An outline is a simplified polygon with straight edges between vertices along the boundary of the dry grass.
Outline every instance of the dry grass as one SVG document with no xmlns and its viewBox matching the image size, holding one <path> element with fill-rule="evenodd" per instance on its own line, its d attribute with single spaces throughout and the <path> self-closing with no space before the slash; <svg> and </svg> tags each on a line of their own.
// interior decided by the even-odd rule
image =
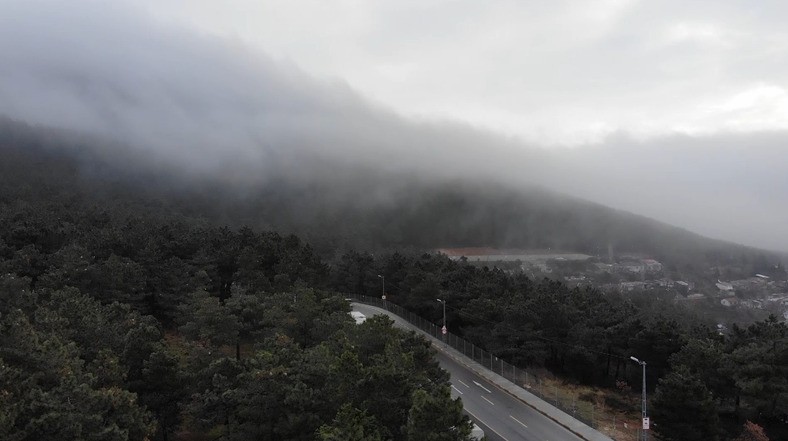
<svg viewBox="0 0 788 441">
<path fill-rule="evenodd" d="M 629 390 L 619 391 L 579 385 L 569 383 L 553 378 L 544 378 L 539 386 L 533 386 L 528 389 L 539 387 L 548 401 L 555 401 L 550 396 L 557 393 L 559 402 L 565 407 L 574 408 L 579 416 L 583 419 L 594 421 L 594 426 L 601 432 L 618 441 L 637 441 L 640 424 L 640 395 Z"/>
</svg>

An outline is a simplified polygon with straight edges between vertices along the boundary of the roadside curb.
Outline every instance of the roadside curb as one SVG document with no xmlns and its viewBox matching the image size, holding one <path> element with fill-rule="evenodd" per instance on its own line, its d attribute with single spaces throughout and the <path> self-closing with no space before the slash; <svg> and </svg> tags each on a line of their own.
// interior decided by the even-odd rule
<svg viewBox="0 0 788 441">
<path fill-rule="evenodd" d="M 499 384 L 498 381 L 511 383 L 513 387 L 522 389 L 522 392 L 532 395 L 532 399 L 542 401 L 545 405 L 550 406 L 550 404 L 532 394 L 523 388 L 493 372 L 492 373 L 475 362 L 469 363 L 466 356 L 455 354 L 445 350 L 450 348 L 441 348 L 439 344 L 435 343 L 435 338 L 421 331 L 420 332 L 433 340 L 432 345 L 438 350 L 445 354 L 495 385 L 498 389 L 530 407 L 580 438 L 587 441 L 614 440 L 600 433 L 603 438 L 598 438 L 590 439 L 586 435 L 575 430 L 547 412 L 527 400 L 521 398 L 507 388 Z M 501 378 L 489 378 L 494 375 Z M 597 430 L 589 427 L 590 430 Z M 556 408 L 558 412 L 563 412 Z M 572 418 L 568 413 L 568 417 Z"/>
<path fill-rule="evenodd" d="M 357 302 L 361 305 L 375 309 L 386 315 L 397 317 L 405 323 L 409 324 L 412 331 L 428 338 L 434 348 L 487 380 L 503 392 L 532 408 L 549 419 L 581 439 L 588 441 L 614 441 L 613 439 L 564 412 L 511 381 L 495 373 L 490 371 L 461 353 L 441 340 L 424 331 L 393 312 L 380 307 L 361 302 Z M 561 419 L 572 419 L 583 430 L 577 431 L 578 427 L 573 427 Z M 560 416 L 552 415 L 551 412 L 560 412 Z M 517 394 L 527 395 L 527 400 Z M 551 408 L 549 411 L 540 407 Z M 509 389 L 516 389 L 516 393 Z"/>
</svg>

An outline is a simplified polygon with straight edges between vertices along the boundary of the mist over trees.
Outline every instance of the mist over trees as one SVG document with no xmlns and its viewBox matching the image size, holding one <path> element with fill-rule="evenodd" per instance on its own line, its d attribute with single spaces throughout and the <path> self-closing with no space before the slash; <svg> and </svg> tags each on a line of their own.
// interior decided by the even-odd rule
<svg viewBox="0 0 788 441">
<path fill-rule="evenodd" d="M 597 146 L 567 151 L 548 149 L 458 122 L 403 117 L 363 96 L 341 79 L 315 78 L 292 63 L 270 57 L 242 44 L 167 23 L 129 2 L 78 2 L 65 9 L 54 0 L 6 1 L 0 21 L 0 52 L 5 55 L 0 75 L 0 114 L 22 121 L 102 136 L 116 145 L 104 151 L 133 162 L 148 161 L 197 177 L 240 184 L 258 184 L 272 175 L 319 187 L 325 185 L 315 177 L 336 179 L 346 171 L 322 170 L 327 162 L 388 177 L 385 189 L 407 180 L 479 181 L 521 190 L 539 186 L 647 216 L 709 236 L 788 252 L 785 203 L 787 195 L 781 166 L 786 138 L 785 131 L 688 136 L 666 136 L 645 141 L 615 132 Z M 552 215 L 547 221 L 564 221 Z"/>
<path fill-rule="evenodd" d="M 327 290 L 329 268 L 300 238 L 244 229 L 233 231 L 152 207 L 141 211 L 123 209 L 125 200 L 109 206 L 56 183 L 52 176 L 42 186 L 19 187 L 4 174 L 0 190 L 0 357 L 0 438 L 11 440 L 53 440 L 76 439 L 117 440 L 172 439 L 194 434 L 229 440 L 266 439 L 276 440 L 335 439 L 351 432 L 379 439 L 423 439 L 433 433 L 452 433 L 451 440 L 465 440 L 471 428 L 458 403 L 448 395 L 448 374 L 439 368 L 427 340 L 393 328 L 390 320 L 378 316 L 356 326 L 342 294 Z M 435 419 L 435 409 L 442 409 L 443 417 Z"/>
<path fill-rule="evenodd" d="M 783 162 L 787 131 L 764 132 L 759 124 L 783 128 L 783 85 L 751 84 L 722 101 L 708 101 L 729 128 L 742 127 L 740 117 L 757 127 L 734 133 L 665 136 L 642 139 L 614 131 L 581 151 L 546 149 L 460 122 L 404 117 L 361 95 L 343 80 L 316 78 L 288 61 L 275 59 L 237 42 L 176 25 L 128 1 L 63 3 L 56 0 L 9 0 L 0 13 L 0 103 L 0 440 L 93 440 L 466 440 L 472 428 L 426 340 L 394 328 L 390 320 L 379 316 L 355 325 L 345 296 L 377 294 L 381 274 L 390 300 L 436 323 L 442 315 L 435 298 L 443 298 L 451 330 L 512 364 L 553 372 L 560 380 L 607 391 L 604 405 L 617 408 L 640 386 L 640 372 L 628 357 L 646 359 L 654 429 L 663 440 L 788 440 L 788 327 L 775 316 L 721 330 L 662 296 L 609 294 L 503 269 L 470 265 L 434 253 L 435 248 L 475 246 L 587 253 L 602 260 L 607 253 L 630 253 L 658 260 L 672 278 L 712 285 L 728 276 L 779 275 L 784 282 L 786 256 L 770 250 L 788 250 L 788 193 Z M 770 60 L 775 43 L 749 38 Z M 665 72 L 621 58 L 643 74 Z M 697 38 L 681 23 L 678 36 Z M 735 61 L 754 69 L 750 54 Z"/>
<path fill-rule="evenodd" d="M 347 165 L 340 161 L 313 158 L 299 164 L 300 170 L 293 174 L 286 160 L 278 171 L 273 161 L 271 171 L 247 180 L 234 178 L 244 170 L 229 169 L 220 174 L 194 175 L 187 170 L 175 169 L 134 154 L 104 139 L 49 129 L 37 128 L 5 119 L 1 136 L 10 154 L 34 168 L 22 176 L 16 167 L 7 171 L 18 180 L 36 180 L 35 155 L 41 153 L 48 158 L 59 158 L 62 162 L 52 171 L 90 195 L 97 195 L 109 203 L 116 197 L 145 202 L 140 208 L 144 210 L 151 200 L 159 201 L 167 211 L 184 213 L 223 225 L 238 227 L 245 225 L 294 233 L 310 241 L 324 255 L 335 255 L 337 247 L 372 250 L 408 248 L 426 250 L 444 247 L 489 246 L 506 248 L 556 249 L 606 256 L 610 248 L 617 253 L 634 252 L 648 255 L 687 273 L 698 272 L 706 267 L 761 260 L 778 261 L 775 255 L 751 248 L 705 238 L 682 229 L 533 186 L 522 188 L 513 188 L 482 179 L 451 179 Z"/>
<path fill-rule="evenodd" d="M 501 358 L 523 366 L 548 368 L 570 381 L 609 388 L 622 381 L 638 388 L 639 374 L 627 357 L 646 358 L 655 414 L 672 423 L 663 425 L 665 438 L 688 417 L 706 420 L 707 426 L 695 425 L 700 436 L 737 437 L 746 418 L 762 425 L 778 439 L 787 404 L 786 326 L 774 318 L 734 329 L 728 337 L 680 308 L 655 299 L 616 296 L 453 261 L 444 256 L 423 253 L 432 231 L 441 240 L 438 230 L 453 229 L 454 240 L 469 240 L 476 235 L 495 241 L 506 220 L 516 221 L 518 196 L 494 190 L 464 185 L 402 183 L 402 195 L 377 194 L 375 187 L 353 188 L 360 178 L 344 176 L 348 185 L 338 196 L 326 188 L 260 187 L 231 200 L 234 187 L 159 173 L 155 168 L 120 167 L 102 157 L 88 140 L 11 123 L 2 138 L 3 161 L 0 165 L 0 251 L 3 391 L 2 435 L 11 439 L 51 439 L 50 426 L 74 438 L 98 431 L 98 421 L 106 422 L 106 439 L 172 438 L 187 430 L 232 439 L 337 439 L 343 436 L 409 440 L 437 421 L 465 428 L 458 404 L 448 402 L 446 375 L 436 367 L 425 341 L 395 330 L 384 319 L 370 320 L 359 328 L 348 318 L 344 294 L 377 294 L 380 274 L 385 275 L 388 294 L 394 302 L 436 322 L 441 312 L 433 299 L 447 299 L 450 328 Z M 759 251 L 707 240 L 665 227 L 664 238 L 654 249 L 672 244 L 709 260 L 760 255 Z M 612 217 L 618 213 L 563 198 L 534 224 L 532 231 L 554 231 L 557 238 L 573 225 L 571 214 L 591 209 Z M 266 231 L 264 221 L 249 229 L 239 225 L 257 216 L 286 231 L 305 227 L 294 222 L 324 219 L 305 233 L 325 238 L 318 249 L 296 236 Z M 308 207 L 329 210 L 316 199 L 294 196 L 298 194 L 322 194 L 342 208 L 348 192 L 361 200 L 353 212 L 308 216 Z M 619 223 L 646 236 L 660 230 L 648 221 L 624 217 Z M 396 209 L 374 214 L 384 195 Z M 685 393 L 687 407 L 680 409 L 668 403 Z M 429 419 L 436 408 L 448 409 L 445 417 Z M 567 237 L 581 240 L 586 232 L 566 232 Z M 384 233 L 398 230 L 400 243 Z M 453 217 L 436 217 L 429 207 Z M 469 200 L 484 208 L 475 213 Z M 564 225 L 551 216 L 567 216 Z M 692 389 L 677 385 L 692 380 Z"/>
</svg>

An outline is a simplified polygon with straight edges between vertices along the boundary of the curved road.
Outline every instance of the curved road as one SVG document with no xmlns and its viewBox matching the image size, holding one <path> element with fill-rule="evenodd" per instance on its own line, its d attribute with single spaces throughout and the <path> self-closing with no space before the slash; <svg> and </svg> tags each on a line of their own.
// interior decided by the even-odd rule
<svg viewBox="0 0 788 441">
<path fill-rule="evenodd" d="M 522 440 L 533 441 L 577 441 L 583 439 L 497 386 L 487 381 L 443 351 L 440 344 L 434 344 L 437 351 L 436 359 L 442 367 L 450 373 L 452 393 L 462 399 L 465 410 L 485 431 L 487 438 L 491 440 L 516 441 Z M 419 329 L 394 314 L 379 308 L 363 304 L 353 303 L 352 308 L 370 317 L 376 314 L 385 314 L 392 318 L 398 327 L 422 333 Z"/>
</svg>

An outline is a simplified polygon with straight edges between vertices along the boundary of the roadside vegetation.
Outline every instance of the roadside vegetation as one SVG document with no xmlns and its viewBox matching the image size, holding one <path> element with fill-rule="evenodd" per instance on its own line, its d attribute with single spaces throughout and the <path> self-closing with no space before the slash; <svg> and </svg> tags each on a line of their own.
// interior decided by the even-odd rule
<svg viewBox="0 0 788 441">
<path fill-rule="evenodd" d="M 600 398 L 608 408 L 626 407 L 639 392 L 642 371 L 628 357 L 645 359 L 654 429 L 663 440 L 726 440 L 738 437 L 749 420 L 773 439 L 785 439 L 788 410 L 788 336 L 786 324 L 771 317 L 720 335 L 715 327 L 671 303 L 656 299 L 605 294 L 593 288 L 573 289 L 557 281 L 533 279 L 496 268 L 476 267 L 403 245 L 401 250 L 372 254 L 324 239 L 318 252 L 298 236 L 236 225 L 240 220 L 200 214 L 208 198 L 196 197 L 191 205 L 189 191 L 166 193 L 152 191 L 157 179 L 121 179 L 109 169 L 52 148 L 53 143 L 5 134 L 0 166 L 0 440 L 272 439 L 397 439 L 463 440 L 470 428 L 458 402 L 450 399 L 446 374 L 436 366 L 426 341 L 393 329 L 386 319 L 372 319 L 357 327 L 350 316 L 345 294 L 379 295 L 383 275 L 389 300 L 437 323 L 443 311 L 436 298 L 446 299 L 449 329 L 517 366 L 549 370 L 564 383 L 611 391 Z M 361 228 L 387 228 L 373 218 Z"/>
</svg>

